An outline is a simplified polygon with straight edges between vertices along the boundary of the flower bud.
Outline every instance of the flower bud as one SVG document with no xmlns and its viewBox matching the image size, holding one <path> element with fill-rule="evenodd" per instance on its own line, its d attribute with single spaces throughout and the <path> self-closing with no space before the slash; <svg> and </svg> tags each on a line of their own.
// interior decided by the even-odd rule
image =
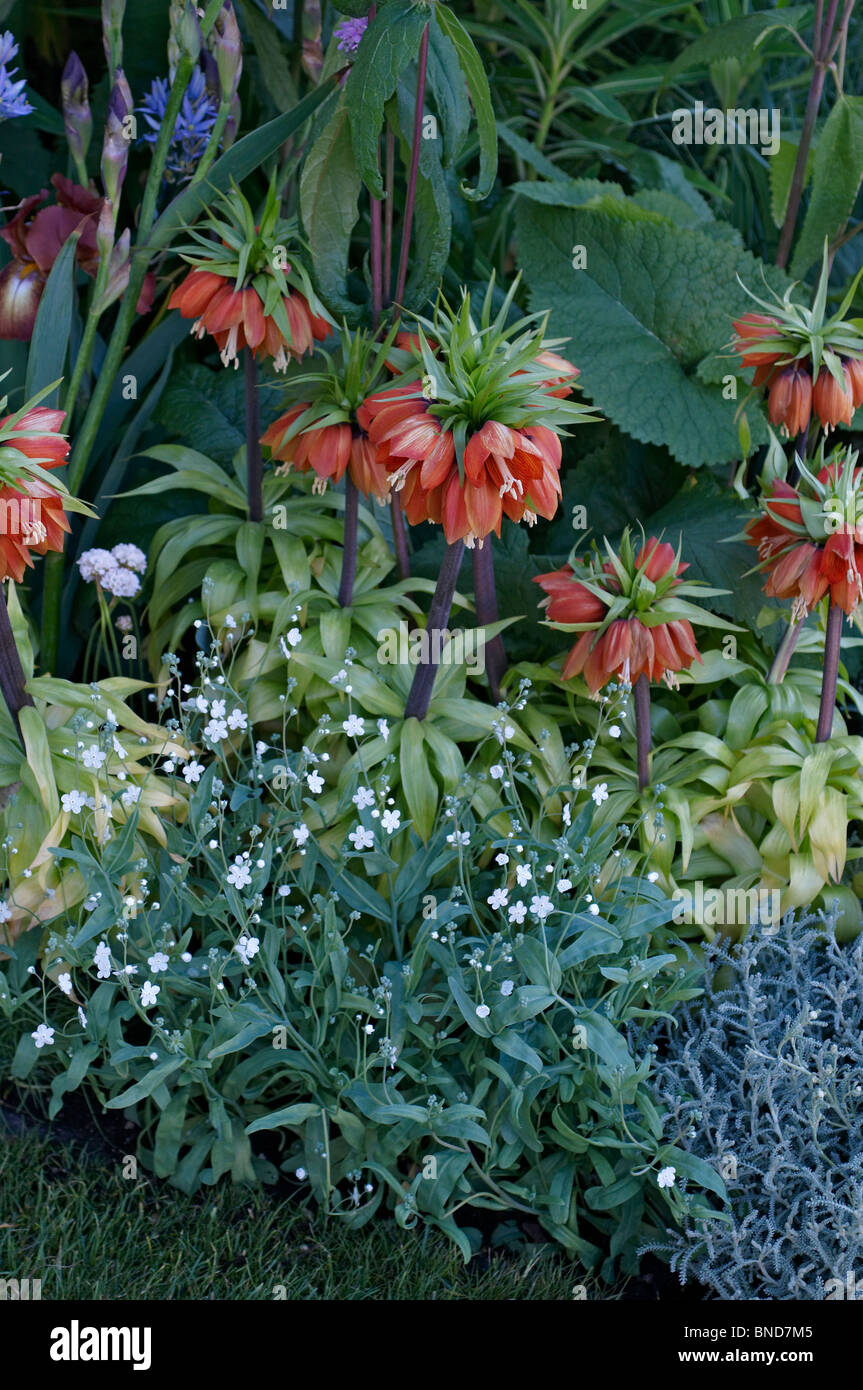
<svg viewBox="0 0 863 1390">
<path fill-rule="evenodd" d="M 130 277 L 130 231 L 127 227 L 114 245 L 110 247 L 109 273 L 105 288 L 93 306 L 96 313 L 102 313 L 125 292 Z M 102 217 L 100 217 L 100 231 L 99 244 L 102 249 L 101 233 L 102 227 Z M 111 232 L 113 240 L 113 226 Z"/>
<path fill-rule="evenodd" d="M 172 80 L 181 57 L 198 58 L 202 45 L 202 37 L 195 7 L 191 0 L 172 0 L 169 12 L 170 29 L 168 43 L 168 60 L 169 70 Z"/>
<path fill-rule="evenodd" d="M 77 54 L 71 50 L 66 62 L 61 79 L 61 101 L 67 140 L 74 159 L 83 163 L 90 143 L 93 123 L 88 100 L 88 82 L 87 75 Z"/>
<path fill-rule="evenodd" d="M 236 94 L 242 70 L 242 40 L 232 4 L 227 0 L 215 21 L 213 50 L 216 58 L 223 100 L 231 100 Z"/>
<path fill-rule="evenodd" d="M 102 21 L 103 45 L 109 69 L 112 74 L 122 65 L 123 56 L 122 37 L 122 28 L 127 0 L 102 0 Z"/>
<path fill-rule="evenodd" d="M 102 203 L 97 224 L 96 241 L 100 260 L 104 260 L 106 256 L 110 255 L 114 246 L 114 236 L 116 221 L 116 211 L 110 198 L 105 198 Z"/>
<path fill-rule="evenodd" d="M 132 102 L 130 90 L 123 73 L 119 71 L 108 104 L 101 163 L 102 180 L 107 200 L 116 205 L 125 178 L 130 143 L 127 119 L 132 114 Z"/>
</svg>

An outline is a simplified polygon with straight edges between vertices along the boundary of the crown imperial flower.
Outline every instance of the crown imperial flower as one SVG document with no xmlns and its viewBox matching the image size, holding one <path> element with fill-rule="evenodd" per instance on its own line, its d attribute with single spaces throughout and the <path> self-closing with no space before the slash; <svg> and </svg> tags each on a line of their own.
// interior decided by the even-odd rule
<svg viewBox="0 0 863 1390">
<path fill-rule="evenodd" d="M 593 696 L 615 677 L 634 686 L 642 674 L 650 681 L 664 680 L 675 685 L 677 674 L 701 659 L 693 631 L 692 622 L 710 623 L 712 618 L 687 600 L 688 594 L 714 595 L 720 592 L 680 578 L 688 567 L 669 543 L 650 536 L 636 553 L 628 530 L 623 536 L 617 553 L 605 541 L 606 560 L 596 555 L 580 561 L 576 556 L 563 569 L 535 577 L 547 597 L 544 601 L 551 626 L 581 633 L 563 666 L 563 680 L 582 674 Z"/>
<path fill-rule="evenodd" d="M 289 264 L 286 249 L 299 244 L 295 222 L 280 218 L 275 184 L 271 184 L 260 223 L 256 226 L 250 205 L 238 188 L 219 199 L 223 215 L 209 214 L 202 230 L 192 229 L 193 244 L 178 249 L 193 268 L 170 297 L 169 308 L 177 308 L 183 317 L 194 319 L 192 333 L 200 338 L 209 333 L 215 338 L 223 364 L 238 366 L 240 351 L 247 345 L 256 358 L 272 357 L 275 371 L 286 371 L 290 357 L 298 360 L 331 333 L 331 325 L 324 316 L 302 264 L 292 252 Z"/>
<path fill-rule="evenodd" d="M 470 548 L 493 533 L 499 535 L 503 516 L 532 525 L 538 516 L 553 518 L 560 496 L 561 435 L 567 424 L 596 419 L 586 407 L 568 400 L 577 369 L 550 350 L 558 344 L 543 339 L 546 316 L 534 314 L 507 326 L 517 282 L 492 318 L 493 283 L 487 288 L 478 323 L 472 316 L 470 295 L 466 290 L 457 312 L 441 299 L 432 321 L 417 316 L 418 330 L 389 352 L 390 362 L 402 375 L 391 388 L 371 395 L 357 415 L 372 442 L 411 523 L 430 521 L 442 525 L 448 544 L 464 539 Z"/>
</svg>

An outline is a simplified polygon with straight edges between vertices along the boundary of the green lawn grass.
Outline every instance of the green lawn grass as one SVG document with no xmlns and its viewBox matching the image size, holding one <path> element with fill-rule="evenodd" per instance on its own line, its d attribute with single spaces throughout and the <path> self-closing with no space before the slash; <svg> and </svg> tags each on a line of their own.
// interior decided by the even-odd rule
<svg viewBox="0 0 863 1390">
<path fill-rule="evenodd" d="M 334 1218 L 326 1221 L 283 1199 L 224 1186 L 190 1197 L 147 1175 L 124 1180 L 118 1160 L 96 1156 L 78 1147 L 26 1132 L 21 1138 L 0 1135 L 0 1278 L 41 1279 L 42 1300 L 270 1300 L 280 1296 L 292 1300 L 568 1300 L 586 1276 L 548 1245 L 465 1264 L 450 1243 L 434 1232 L 400 1232 L 383 1221 L 353 1233 Z"/>
</svg>

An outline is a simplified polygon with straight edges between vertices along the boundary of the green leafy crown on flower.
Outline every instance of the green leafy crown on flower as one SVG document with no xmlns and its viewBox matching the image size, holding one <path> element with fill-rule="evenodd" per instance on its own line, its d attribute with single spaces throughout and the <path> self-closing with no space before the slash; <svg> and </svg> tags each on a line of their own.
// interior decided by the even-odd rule
<svg viewBox="0 0 863 1390">
<path fill-rule="evenodd" d="M 39 479 L 61 497 L 63 509 L 91 517 L 98 515 L 88 504 L 74 497 L 68 490 L 56 472 L 41 467 L 41 462 L 51 462 L 48 455 L 42 460 L 25 455 L 16 445 L 23 441 L 44 439 L 47 435 L 55 433 L 42 422 L 34 423 L 31 428 L 20 428 L 20 422 L 61 385 L 59 380 L 46 386 L 0 424 L 0 487 L 8 487 L 20 492 L 20 482 L 27 478 Z M 8 395 L 0 398 L 0 417 L 4 416 L 8 403 Z M 8 370 L 0 376 L 0 382 L 9 374 Z"/>
<path fill-rule="evenodd" d="M 825 459 L 825 445 L 823 440 L 813 463 L 817 469 L 815 473 L 799 455 L 795 460 L 800 475 L 794 500 L 799 506 L 801 519 L 798 523 L 788 515 L 788 497 L 783 493 L 777 496 L 763 495 L 760 500 L 761 509 L 783 529 L 806 540 L 823 545 L 830 535 L 844 529 L 855 531 L 857 523 L 863 523 L 863 469 L 857 468 L 858 452 L 846 445 L 835 448 Z"/>
<path fill-rule="evenodd" d="M 743 291 L 772 317 L 779 320 L 774 336 L 759 336 L 758 347 L 759 352 L 780 354 L 778 365 L 790 365 L 795 361 L 811 359 L 813 376 L 817 376 L 822 365 L 826 367 L 840 386 L 844 385 L 840 356 L 863 359 L 863 319 L 844 319 L 853 301 L 863 273 L 863 267 L 858 271 L 838 310 L 827 318 L 827 294 L 830 269 L 828 249 L 825 241 L 821 272 L 813 294 L 811 307 L 793 302 L 792 295 L 797 288 L 797 282 L 789 286 L 782 297 L 768 287 L 773 303 L 756 295 L 737 277 Z"/>
<path fill-rule="evenodd" d="M 185 228 L 195 243 L 177 246 L 176 251 L 188 264 L 233 281 L 235 290 L 253 287 L 262 301 L 264 316 L 273 317 L 289 343 L 292 336 L 281 302 L 295 290 L 301 291 L 316 315 L 329 318 L 317 297 L 300 253 L 308 255 L 308 247 L 300 236 L 296 218 L 283 218 L 280 213 L 280 201 L 274 179 L 270 184 L 262 210 L 257 222 L 249 201 L 234 182 L 230 192 L 217 195 L 217 210 L 210 210 L 200 225 Z"/>
<path fill-rule="evenodd" d="M 678 577 L 681 561 L 682 541 L 675 550 L 660 537 L 653 544 L 642 535 L 638 548 L 628 526 L 623 532 L 617 550 L 603 537 L 603 553 L 595 542 L 587 556 L 578 556 L 578 542 L 571 552 L 568 562 L 573 569 L 573 579 L 606 605 L 607 611 L 600 621 L 573 623 L 557 621 L 546 624 L 558 630 L 580 632 L 592 630 L 603 634 L 614 621 L 636 617 L 647 628 L 679 620 L 736 631 L 726 620 L 687 600 L 724 596 L 729 590 L 713 588 L 697 580 L 684 580 Z M 661 572 L 650 579 L 650 574 L 660 567 L 654 560 L 661 561 Z"/>
<path fill-rule="evenodd" d="M 467 439 L 490 420 L 517 429 L 538 423 L 561 435 L 567 435 L 566 425 L 597 421 L 600 417 L 585 404 L 555 396 L 548 366 L 537 361 L 538 356 L 564 345 L 568 339 L 546 339 L 548 313 L 534 312 L 507 324 L 520 278 L 516 278 L 494 317 L 495 280 L 493 275 L 484 296 L 478 323 L 473 316 L 470 291 L 463 288 L 460 307 L 455 311 L 441 293 L 436 303 L 432 320 L 413 313 L 417 326 L 417 349 L 393 348 L 388 358 L 402 373 L 396 384 L 406 384 L 421 376 L 416 393 L 428 402 L 428 409 L 453 436 L 460 472 L 463 479 L 463 453 Z"/>
<path fill-rule="evenodd" d="M 398 331 L 398 323 L 394 324 L 383 341 L 377 341 L 373 333 L 363 328 L 352 332 L 344 322 L 339 332 L 339 348 L 333 355 L 319 347 L 317 355 L 325 360 L 326 370 L 302 373 L 290 377 L 289 385 L 293 400 L 312 400 L 307 409 L 290 424 L 280 442 L 279 447 L 307 429 L 343 424 L 356 425 L 356 412 L 366 399 L 388 380 L 386 365 L 392 356 L 392 346 Z"/>
</svg>

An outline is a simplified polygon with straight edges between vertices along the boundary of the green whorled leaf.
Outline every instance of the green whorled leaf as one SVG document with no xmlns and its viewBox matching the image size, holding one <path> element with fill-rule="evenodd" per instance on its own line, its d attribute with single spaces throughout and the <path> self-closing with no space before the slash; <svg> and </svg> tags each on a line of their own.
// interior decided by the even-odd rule
<svg viewBox="0 0 863 1390">
<path fill-rule="evenodd" d="M 401 733 L 400 765 L 402 786 L 410 813 L 422 841 L 427 842 L 434 827 L 439 797 L 437 786 L 428 769 L 428 759 L 421 721 L 409 717 L 404 722 Z"/>
<path fill-rule="evenodd" d="M 65 242 L 51 270 L 41 296 L 29 352 L 25 389 L 25 397 L 29 399 L 51 383 L 58 382 L 56 389 L 42 401 L 43 408 L 56 409 L 59 401 L 59 381 L 62 376 L 70 336 L 74 295 L 75 257 L 79 234 L 73 233 Z"/>
<path fill-rule="evenodd" d="M 318 291 L 330 311 L 355 323 L 360 308 L 350 298 L 347 287 L 348 264 L 351 235 L 358 217 L 358 199 L 362 182 L 354 158 L 347 102 L 343 93 L 338 107 L 308 153 L 302 171 L 299 193 L 301 218 L 312 255 L 312 264 Z"/>
<path fill-rule="evenodd" d="M 792 274 L 800 277 L 822 256 L 825 238 L 832 239 L 843 229 L 852 211 L 863 176 L 863 97 L 842 95 L 837 100 L 817 140 L 812 161 L 812 184 L 808 208 L 798 239 L 792 263 Z"/>
<path fill-rule="evenodd" d="M 213 204 L 215 194 L 229 189 L 232 182 L 240 182 L 261 165 L 292 135 L 299 130 L 331 92 L 334 81 L 328 79 L 310 93 L 295 107 L 242 138 L 217 160 L 200 184 L 191 184 L 174 198 L 156 222 L 142 246 L 136 249 L 136 254 L 144 254 L 149 258 L 157 251 L 168 245 L 175 234 Z"/>
<path fill-rule="evenodd" d="M 779 29 L 798 31 L 805 27 L 812 17 L 812 5 L 806 4 L 779 9 L 771 9 L 737 17 L 715 25 L 684 49 L 666 71 L 664 86 L 675 80 L 680 73 L 697 69 L 705 69 L 714 63 L 728 58 L 747 59 L 772 31 Z"/>
<path fill-rule="evenodd" d="M 678 228 L 638 207 L 633 218 L 631 200 L 604 200 L 603 207 L 560 210 L 523 203 L 517 210 L 520 261 L 529 284 L 532 309 L 551 311 L 550 333 L 575 339 L 568 353 L 581 370 L 580 384 L 596 406 L 623 430 L 646 443 L 665 444 L 680 462 L 689 466 L 727 462 L 740 456 L 735 401 L 723 399 L 722 387 L 698 379 L 699 363 L 726 350 L 734 316 L 748 307 L 748 300 L 736 277 L 763 291 L 762 274 L 779 290 L 787 283 L 781 272 L 764 268 L 751 254 L 693 228 Z M 766 423 L 753 405 L 749 410 L 754 443 L 767 441 Z M 585 248 L 586 267 L 574 269 L 574 249 Z M 738 360 L 728 356 L 728 376 L 739 370 Z"/>
<path fill-rule="evenodd" d="M 408 0 L 391 0 L 377 11 L 363 37 L 345 86 L 345 95 L 358 173 L 374 197 L 383 198 L 384 190 L 379 165 L 378 149 L 385 104 L 395 92 L 399 76 L 417 57 L 423 32 L 429 17 L 428 12 Z"/>
<path fill-rule="evenodd" d="M 456 47 L 437 22 L 430 24 L 428 58 L 428 85 L 434 98 L 443 132 L 445 155 L 444 161 L 448 168 L 458 157 L 466 141 L 470 125 L 470 105 Z"/>
<path fill-rule="evenodd" d="M 497 131 L 488 80 L 483 64 L 470 36 L 454 12 L 443 5 L 435 5 L 433 23 L 437 24 L 444 35 L 450 39 L 455 47 L 474 107 L 479 140 L 480 168 L 477 186 L 474 190 L 462 183 L 462 193 L 473 200 L 481 200 L 487 197 L 493 186 L 497 170 Z"/>
<path fill-rule="evenodd" d="M 261 13 L 254 0 L 241 0 L 241 11 L 244 24 L 254 45 L 254 55 L 257 60 L 263 85 L 279 111 L 284 112 L 294 107 L 298 101 L 298 92 L 287 55 L 273 32 L 272 21 Z"/>
</svg>

